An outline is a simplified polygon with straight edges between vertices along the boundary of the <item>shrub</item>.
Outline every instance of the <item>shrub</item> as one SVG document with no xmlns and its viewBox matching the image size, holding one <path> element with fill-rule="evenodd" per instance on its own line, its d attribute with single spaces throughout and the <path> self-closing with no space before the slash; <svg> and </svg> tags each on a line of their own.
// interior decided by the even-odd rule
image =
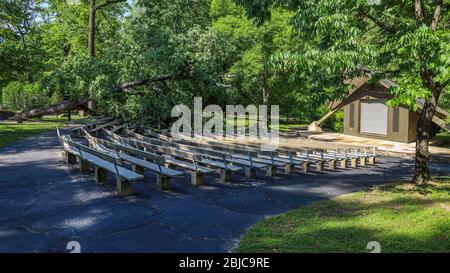
<svg viewBox="0 0 450 273">
<path fill-rule="evenodd" d="M 3 108 L 13 111 L 22 111 L 46 105 L 48 99 L 45 93 L 42 89 L 39 83 L 26 83 L 15 81 L 8 84 L 2 91 L 2 100 Z"/>
</svg>

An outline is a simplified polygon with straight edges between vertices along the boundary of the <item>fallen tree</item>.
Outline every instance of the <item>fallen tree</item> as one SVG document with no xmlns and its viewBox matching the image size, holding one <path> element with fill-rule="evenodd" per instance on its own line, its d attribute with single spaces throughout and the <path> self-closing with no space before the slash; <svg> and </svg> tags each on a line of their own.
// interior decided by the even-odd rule
<svg viewBox="0 0 450 273">
<path fill-rule="evenodd" d="M 80 109 L 88 109 L 87 105 L 90 100 L 92 100 L 87 97 L 80 97 L 74 100 L 65 100 L 58 104 L 47 107 L 43 107 L 30 110 L 22 112 L 22 113 L 10 118 L 20 120 L 23 118 L 29 119 L 31 118 L 40 117 L 44 115 L 48 115 L 60 113 L 71 110 Z M 129 88 L 150 84 L 154 82 L 160 82 L 173 79 L 181 79 L 179 80 L 188 79 L 185 77 L 176 77 L 167 73 L 166 75 L 161 75 L 146 79 L 141 80 L 137 80 L 126 82 L 116 86 L 111 90 L 114 92 L 127 92 Z"/>
<path fill-rule="evenodd" d="M 47 107 L 38 108 L 23 112 L 20 115 L 20 117 L 29 119 L 31 118 L 40 117 L 44 115 L 48 115 L 60 113 L 65 111 L 78 109 L 83 108 L 87 108 L 87 105 L 90 100 L 88 97 L 81 97 L 77 99 L 72 101 L 69 100 L 65 101 L 64 101 L 58 104 Z"/>
<path fill-rule="evenodd" d="M 68 100 L 52 106 L 33 109 L 28 111 L 23 112 L 19 117 L 30 119 L 31 118 L 40 117 L 44 115 L 54 114 L 64 112 L 69 110 L 82 109 L 87 109 L 87 103 L 91 100 L 87 97 L 81 97 L 74 100 Z M 160 82 L 164 82 L 170 80 L 183 80 L 194 79 L 186 72 L 179 75 L 168 74 L 164 74 L 151 77 L 146 79 L 136 80 L 131 81 L 122 83 L 113 87 L 112 90 L 113 93 L 128 93 L 130 88 L 141 86 L 150 85 L 154 83 Z M 222 88 L 230 88 L 231 86 L 214 82 L 215 85 Z M 157 89 L 154 85 L 153 88 Z"/>
</svg>

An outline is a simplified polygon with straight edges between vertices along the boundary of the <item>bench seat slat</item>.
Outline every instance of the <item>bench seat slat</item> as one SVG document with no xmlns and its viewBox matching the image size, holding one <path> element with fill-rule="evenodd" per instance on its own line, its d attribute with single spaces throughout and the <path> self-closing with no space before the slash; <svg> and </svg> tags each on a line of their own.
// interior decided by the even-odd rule
<svg viewBox="0 0 450 273">
<path fill-rule="evenodd" d="M 273 160 L 276 161 L 282 162 L 288 164 L 294 163 L 292 164 L 296 165 L 300 165 L 304 162 L 306 162 L 307 161 L 297 160 L 293 159 L 291 163 L 291 161 L 288 156 L 278 155 L 280 156 L 274 157 L 273 156 Z M 269 156 L 264 155 L 260 155 L 259 157 L 267 159 L 271 159 L 271 157 Z"/>
<path fill-rule="evenodd" d="M 159 166 L 161 167 L 161 172 L 158 165 L 154 163 L 144 160 L 128 154 L 121 152 L 118 153 L 118 155 L 115 151 L 108 149 L 101 149 L 102 152 L 109 154 L 109 155 L 118 159 L 122 159 L 131 163 L 151 170 L 157 173 L 160 173 L 164 175 L 164 176 L 173 177 L 178 176 L 183 174 L 183 173 L 163 166 Z"/>
<path fill-rule="evenodd" d="M 242 168 L 240 167 L 228 164 L 226 164 L 222 162 L 209 159 L 204 159 L 200 162 L 208 165 L 222 169 L 224 169 L 228 170 L 233 171 L 233 172 L 242 170 Z"/>
<path fill-rule="evenodd" d="M 247 167 L 252 167 L 260 169 L 267 167 L 267 165 L 259 163 L 253 162 L 253 164 L 252 164 L 247 160 L 242 159 L 238 158 L 233 158 L 231 159 L 227 159 L 227 163 L 228 162 L 239 165 Z"/>
<path fill-rule="evenodd" d="M 158 166 L 157 164 L 141 159 L 122 153 L 119 153 L 120 158 L 133 164 L 149 169 L 154 172 L 159 173 L 160 173 L 160 169 L 161 167 L 161 171 L 164 176 L 173 177 L 182 175 L 184 173 L 162 166 Z"/>
<path fill-rule="evenodd" d="M 104 160 L 100 158 L 83 151 L 81 155 L 76 151 L 74 149 L 70 149 L 69 152 L 74 154 L 79 157 L 81 157 L 85 160 L 95 165 L 112 173 L 116 174 L 116 170 L 113 163 Z M 117 170 L 119 174 L 120 177 L 125 179 L 129 181 L 139 180 L 144 178 L 143 176 L 125 168 L 120 166 L 117 166 Z"/>
<path fill-rule="evenodd" d="M 211 173 L 215 171 L 216 170 L 212 169 L 200 166 L 197 165 L 197 169 L 193 164 L 186 161 L 178 160 L 170 156 L 167 156 L 167 155 L 163 157 L 165 157 L 166 163 L 167 163 L 186 169 L 193 171 L 198 171 L 202 173 Z"/>
<path fill-rule="evenodd" d="M 77 149 L 73 147 L 69 144 L 64 144 L 64 150 L 93 164 L 114 174 L 129 181 L 139 180 L 144 178 L 143 176 L 137 173 L 120 166 L 115 165 L 112 163 L 90 153 L 86 151 L 81 151 Z M 84 146 L 80 144 L 73 141 L 74 144 Z M 85 147 L 87 150 L 91 148 Z M 116 166 L 118 171 L 116 173 Z"/>
</svg>

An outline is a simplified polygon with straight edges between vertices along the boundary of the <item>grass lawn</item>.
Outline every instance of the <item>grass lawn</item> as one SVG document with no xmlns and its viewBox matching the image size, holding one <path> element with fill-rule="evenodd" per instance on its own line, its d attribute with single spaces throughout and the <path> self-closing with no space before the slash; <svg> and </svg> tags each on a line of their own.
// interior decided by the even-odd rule
<svg viewBox="0 0 450 273">
<path fill-rule="evenodd" d="M 302 124 L 294 122 L 292 122 L 286 123 L 284 119 L 280 119 L 279 122 L 279 128 L 278 128 L 280 132 L 288 132 L 294 129 L 307 129 L 308 125 L 309 124 Z M 224 130 L 227 123 L 228 124 L 234 124 L 234 126 L 241 125 L 242 126 L 248 127 L 249 125 L 249 120 L 247 117 L 245 120 L 241 119 L 234 119 L 226 118 L 224 122 Z"/>
<path fill-rule="evenodd" d="M 426 187 L 419 187 L 409 182 L 402 182 L 376 187 L 367 191 L 346 194 L 330 200 L 321 201 L 274 217 L 268 218 L 258 223 L 249 230 L 238 246 L 237 252 L 370 252 L 366 248 L 368 242 L 375 241 L 380 243 L 382 252 L 450 252 L 450 177 L 441 177 Z"/>
<path fill-rule="evenodd" d="M 28 137 L 32 135 L 41 133 L 47 130 L 54 129 L 57 127 L 61 127 L 66 126 L 67 117 L 59 118 L 56 116 L 45 116 L 39 121 L 32 122 L 28 121 L 24 121 L 21 125 L 14 122 L 0 122 L 0 148 L 5 146 L 15 141 Z M 72 118 L 76 120 L 78 116 L 73 115 Z"/>
</svg>

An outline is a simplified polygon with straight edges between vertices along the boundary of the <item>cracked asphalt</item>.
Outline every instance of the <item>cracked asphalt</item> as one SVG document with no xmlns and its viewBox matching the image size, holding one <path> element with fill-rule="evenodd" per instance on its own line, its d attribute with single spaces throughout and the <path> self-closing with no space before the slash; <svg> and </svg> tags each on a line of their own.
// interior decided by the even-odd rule
<svg viewBox="0 0 450 273">
<path fill-rule="evenodd" d="M 231 184 L 222 184 L 217 173 L 205 177 L 206 187 L 196 187 L 190 184 L 190 174 L 173 180 L 171 191 L 161 192 L 156 189 L 155 176 L 147 171 L 145 181 L 134 183 L 135 196 L 125 198 L 116 195 L 114 179 L 110 176 L 110 183 L 96 186 L 93 175 L 82 175 L 76 166 L 63 165 L 56 133 L 52 131 L 24 140 L 18 141 L 0 150 L 0 252 L 70 252 L 66 248 L 68 241 L 80 242 L 82 252 L 229 252 L 233 250 L 246 230 L 262 218 L 281 213 L 315 201 L 334 197 L 338 195 L 368 188 L 378 184 L 411 178 L 414 163 L 408 159 L 381 157 L 376 165 L 357 169 L 331 171 L 323 173 L 283 175 L 273 178 L 265 177 L 263 172 L 258 173 L 258 179 L 246 179 L 243 173 L 235 174 L 235 182 Z M 450 164 L 433 163 L 432 175 L 450 175 Z"/>
</svg>

